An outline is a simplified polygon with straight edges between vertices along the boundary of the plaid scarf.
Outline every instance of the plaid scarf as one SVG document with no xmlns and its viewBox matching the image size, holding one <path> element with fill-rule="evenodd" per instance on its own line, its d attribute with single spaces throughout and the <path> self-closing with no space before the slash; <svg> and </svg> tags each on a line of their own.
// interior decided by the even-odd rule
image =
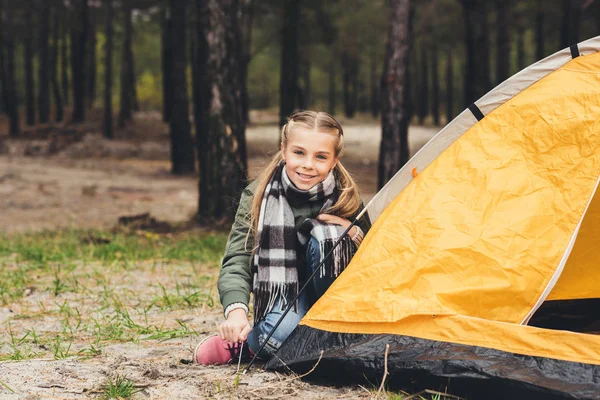
<svg viewBox="0 0 600 400">
<path fill-rule="evenodd" d="M 327 224 L 315 219 L 306 219 L 296 233 L 294 216 L 291 204 L 300 204 L 308 202 L 325 200 L 319 214 L 331 207 L 337 199 L 338 192 L 334 175 L 331 171 L 326 179 L 308 190 L 300 190 L 292 183 L 285 170 L 283 161 L 281 162 L 272 175 L 263 195 L 257 229 L 256 240 L 257 247 L 253 261 L 257 271 L 254 275 L 254 304 L 255 322 L 262 320 L 272 309 L 276 300 L 281 297 L 284 305 L 296 297 L 299 289 L 297 262 L 297 248 L 306 251 L 306 245 L 312 235 L 319 241 L 321 253 L 321 261 L 344 231 L 340 225 Z M 356 248 L 350 237 L 346 235 L 334 252 L 333 261 L 327 262 L 321 270 L 321 276 L 338 276 L 352 258 Z"/>
</svg>

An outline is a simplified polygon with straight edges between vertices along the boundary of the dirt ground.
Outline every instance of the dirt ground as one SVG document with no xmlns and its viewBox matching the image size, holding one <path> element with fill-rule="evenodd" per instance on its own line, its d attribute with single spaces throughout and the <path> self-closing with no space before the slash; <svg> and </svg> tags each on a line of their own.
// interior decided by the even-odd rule
<svg viewBox="0 0 600 400">
<path fill-rule="evenodd" d="M 15 355 L 17 350 L 24 356 L 19 360 L 0 362 L 0 399 L 64 399 L 99 398 L 108 379 L 117 375 L 129 378 L 139 391 L 133 398 L 169 399 L 224 398 L 372 398 L 377 388 L 352 387 L 340 388 L 315 386 L 295 378 L 255 369 L 246 375 L 235 378 L 236 366 L 200 367 L 181 363 L 191 358 L 191 348 L 201 338 L 213 331 L 222 311 L 213 299 L 218 266 L 168 263 L 157 260 L 127 266 L 80 262 L 69 266 L 56 265 L 55 270 L 40 274 L 39 281 L 19 300 L 0 309 L 0 355 Z M 182 222 L 189 220 L 197 207 L 197 181 L 195 177 L 175 177 L 169 174 L 169 153 L 167 129 L 155 116 L 141 116 L 133 138 L 105 141 L 91 126 L 86 134 L 70 141 L 48 129 L 48 135 L 32 135 L 26 140 L 11 140 L 0 134 L 0 233 L 30 232 L 63 228 L 113 228 L 120 216 L 147 213 L 160 220 Z M 343 161 L 358 182 L 365 201 L 375 195 L 380 128 L 374 121 L 344 123 L 346 148 Z M 274 125 L 259 123 L 248 128 L 249 174 L 253 178 L 277 147 L 278 132 Z M 412 127 L 409 136 L 412 154 L 436 133 L 437 129 Z M 170 304 L 201 292 L 203 298 L 194 297 L 195 307 L 177 307 Z M 2 260 L 4 268 L 16 273 L 23 267 L 15 258 Z M 143 136 L 144 126 L 156 133 L 153 137 Z M 94 347 L 94 339 L 104 338 L 102 348 Z M 57 292 L 55 287 L 62 282 L 64 286 Z"/>
</svg>

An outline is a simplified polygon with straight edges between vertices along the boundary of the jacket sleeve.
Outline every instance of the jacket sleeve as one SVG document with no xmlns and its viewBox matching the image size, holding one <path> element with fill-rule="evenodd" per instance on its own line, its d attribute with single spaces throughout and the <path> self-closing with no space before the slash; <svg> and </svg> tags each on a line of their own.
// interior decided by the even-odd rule
<svg viewBox="0 0 600 400">
<path fill-rule="evenodd" d="M 254 240 L 251 234 L 247 241 L 250 221 L 250 212 L 253 195 L 254 184 L 250 184 L 242 193 L 236 216 L 229 235 L 219 276 L 218 283 L 218 289 L 221 303 L 224 308 L 233 303 L 239 302 L 248 305 L 253 279 L 251 268 L 251 252 Z"/>
</svg>

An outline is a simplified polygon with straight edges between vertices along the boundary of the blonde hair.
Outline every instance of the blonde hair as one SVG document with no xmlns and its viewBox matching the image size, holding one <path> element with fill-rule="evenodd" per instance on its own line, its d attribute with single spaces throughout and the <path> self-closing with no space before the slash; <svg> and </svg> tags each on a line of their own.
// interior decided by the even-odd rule
<svg viewBox="0 0 600 400">
<path fill-rule="evenodd" d="M 325 212 L 344 218 L 349 218 L 355 215 L 360 207 L 361 201 L 356 183 L 339 160 L 342 154 L 344 142 L 343 130 L 340 124 L 328 113 L 302 110 L 296 112 L 289 117 L 287 123 L 281 128 L 281 145 L 284 149 L 287 145 L 289 134 L 298 127 L 323 133 L 336 135 L 338 139 L 334 155 L 338 160 L 333 170 L 340 193 L 338 201 Z M 250 215 L 250 229 L 248 235 L 256 233 L 262 200 L 267 185 L 275 169 L 282 159 L 281 149 L 275 156 L 257 179 L 258 183 L 253 197 Z"/>
</svg>

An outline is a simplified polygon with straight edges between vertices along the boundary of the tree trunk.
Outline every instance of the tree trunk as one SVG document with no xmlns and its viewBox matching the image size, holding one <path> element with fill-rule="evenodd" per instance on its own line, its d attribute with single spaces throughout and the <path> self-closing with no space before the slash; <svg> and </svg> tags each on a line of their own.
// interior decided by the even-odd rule
<svg viewBox="0 0 600 400">
<path fill-rule="evenodd" d="M 389 20 L 386 51 L 382 83 L 382 138 L 380 148 L 378 176 L 378 187 L 382 188 L 408 160 L 409 153 L 408 144 L 408 119 L 406 103 L 409 95 L 405 85 L 409 76 L 407 67 L 410 54 L 411 18 L 411 0 L 389 0 L 391 14 Z"/>
<path fill-rule="evenodd" d="M 204 102 L 205 128 L 198 140 L 198 147 L 200 163 L 199 196 L 198 216 L 203 219 L 210 218 L 234 217 L 236 209 L 235 204 L 247 182 L 244 172 L 246 168 L 245 160 L 245 128 L 241 92 L 242 80 L 239 73 L 242 57 L 241 34 L 238 21 L 238 2 L 234 0 L 198 0 L 201 10 L 205 11 L 203 19 L 210 22 L 201 24 L 206 31 L 207 45 L 207 57 L 200 61 L 206 71 L 203 92 L 209 96 Z M 284 89 L 286 81 L 282 79 Z M 281 76 L 289 77 L 287 74 Z"/>
<path fill-rule="evenodd" d="M 113 77 L 112 64 L 113 38 L 112 13 L 112 0 L 104 0 L 105 24 L 105 34 L 106 40 L 104 48 L 104 63 L 105 67 L 104 82 L 104 113 L 103 134 L 106 139 L 113 139 L 112 103 L 112 81 Z"/>
<path fill-rule="evenodd" d="M 536 48 L 536 61 L 541 59 L 545 57 L 544 48 L 544 41 L 545 37 L 544 32 L 544 2 L 541 0 L 536 0 L 536 20 L 535 24 Z"/>
<path fill-rule="evenodd" d="M 482 0 L 462 0 L 464 14 L 467 61 L 464 88 L 465 96 L 464 100 L 467 106 L 481 97 L 491 89 L 491 83 L 489 69 L 489 56 L 488 33 L 486 1 Z"/>
<path fill-rule="evenodd" d="M 72 122 L 76 123 L 83 122 L 85 118 L 85 66 L 87 43 L 87 21 L 88 7 L 87 0 L 80 0 L 76 3 L 73 3 L 74 13 L 74 17 L 72 23 L 71 42 L 72 78 L 73 86 L 73 111 Z"/>
<path fill-rule="evenodd" d="M 49 75 L 49 40 L 50 28 L 49 24 L 50 18 L 50 9 L 48 0 L 40 3 L 40 12 L 39 17 L 40 21 L 39 38 L 39 56 L 38 79 L 38 121 L 43 124 L 49 121 L 50 104 L 49 93 L 50 82 Z"/>
<path fill-rule="evenodd" d="M 172 66 L 172 57 L 170 45 L 171 41 L 173 25 L 172 20 L 172 16 L 169 8 L 165 2 L 169 0 L 163 0 L 161 14 L 161 50 L 162 72 L 163 98 L 163 122 L 169 122 L 170 118 L 170 110 L 172 91 L 170 79 Z"/>
<path fill-rule="evenodd" d="M 448 51 L 447 55 L 446 74 L 446 123 L 449 123 L 454 117 L 454 105 L 453 96 L 454 92 L 453 77 L 453 64 L 452 51 Z"/>
<path fill-rule="evenodd" d="M 440 126 L 439 99 L 440 94 L 439 83 L 439 76 L 438 51 L 435 45 L 432 49 L 432 60 L 431 64 L 432 70 L 432 112 L 433 122 L 435 126 Z"/>
<path fill-rule="evenodd" d="M 380 95 L 379 90 L 377 68 L 377 59 L 376 54 L 373 47 L 370 53 L 370 109 L 372 117 L 376 117 L 379 115 L 380 107 Z"/>
<path fill-rule="evenodd" d="M 519 25 L 517 28 L 517 64 L 519 71 L 523 70 L 525 67 L 525 49 L 524 40 L 525 30 L 523 26 Z"/>
<path fill-rule="evenodd" d="M 342 54 L 343 84 L 344 106 L 344 113 L 347 118 L 352 118 L 356 115 L 358 92 L 358 57 L 352 55 L 345 51 Z"/>
<path fill-rule="evenodd" d="M 329 60 L 329 66 L 328 71 L 329 79 L 328 86 L 329 84 L 328 97 L 328 111 L 331 115 L 335 115 L 336 109 L 336 76 L 335 72 L 336 58 L 332 56 Z"/>
<path fill-rule="evenodd" d="M 97 43 L 96 26 L 96 22 L 92 12 L 89 15 L 89 31 L 88 44 L 89 42 L 88 51 L 88 61 L 86 65 L 86 76 L 87 80 L 86 85 L 86 93 L 87 107 L 92 109 L 96 95 L 96 47 Z"/>
<path fill-rule="evenodd" d="M 129 54 L 130 60 L 129 65 L 130 69 L 129 73 L 130 79 L 130 90 L 131 102 L 133 111 L 139 111 L 140 109 L 137 93 L 137 80 L 135 70 L 135 58 L 133 52 L 133 45 L 131 45 L 130 50 L 130 56 Z M 132 36 L 132 42 L 133 40 L 133 34 Z"/>
<path fill-rule="evenodd" d="M 11 137 L 17 137 L 20 133 L 20 126 L 18 110 L 18 97 L 16 92 L 15 79 L 14 52 L 15 53 L 14 31 L 13 10 L 10 4 L 6 7 L 6 2 L 0 0 L 0 66 L 2 70 L 0 74 L 2 77 L 2 86 L 4 101 L 9 119 L 9 132 Z"/>
<path fill-rule="evenodd" d="M 172 95 L 170 107 L 170 126 L 171 148 L 172 173 L 178 175 L 189 174 L 195 172 L 195 163 L 194 150 L 189 117 L 189 103 L 187 90 L 188 86 L 186 72 L 187 65 L 186 56 L 187 49 L 186 44 L 186 18 L 187 8 L 176 0 L 169 0 L 169 6 L 173 21 L 173 29 L 170 43 L 172 58 L 172 67 L 170 80 L 172 88 Z"/>
<path fill-rule="evenodd" d="M 61 77 L 61 81 L 64 103 L 69 105 L 70 99 L 70 86 L 68 72 L 68 18 L 66 17 L 67 13 L 64 6 L 60 6 L 63 16 L 61 26 L 61 71 L 62 75 Z"/>
<path fill-rule="evenodd" d="M 420 78 L 421 76 L 419 87 L 419 108 L 418 115 L 419 123 L 423 124 L 428 112 L 429 104 L 429 73 L 427 57 L 427 53 L 425 44 L 421 41 L 420 56 L 421 60 L 420 65 Z"/>
<path fill-rule="evenodd" d="M 582 0 L 563 0 L 560 33 L 560 48 L 563 49 L 578 43 L 582 9 Z"/>
<path fill-rule="evenodd" d="M 507 79 L 509 76 L 510 46 L 509 20 L 510 0 L 496 0 L 496 13 L 497 17 L 496 26 L 496 47 L 497 51 L 496 60 L 496 83 L 499 84 Z"/>
<path fill-rule="evenodd" d="M 309 109 L 312 102 L 311 74 L 311 62 L 308 47 L 301 57 L 302 61 L 302 82 L 303 80 L 302 97 L 303 100 L 300 106 L 303 109 Z"/>
<path fill-rule="evenodd" d="M 242 17 L 242 22 L 241 24 L 242 28 L 243 50 L 241 66 L 240 70 L 242 77 L 242 97 L 244 121 L 245 123 L 249 123 L 249 101 L 247 84 L 248 86 L 248 70 L 251 57 L 252 32 L 254 15 L 254 0 L 243 0 L 242 11 L 241 13 Z"/>
<path fill-rule="evenodd" d="M 282 127 L 286 122 L 288 117 L 298 105 L 298 36 L 300 13 L 299 4 L 299 0 L 284 0 L 283 21 L 281 48 L 281 64 L 280 87 L 280 114 L 279 123 Z"/>
<path fill-rule="evenodd" d="M 53 36 L 50 59 L 50 76 L 55 107 L 55 121 L 59 122 L 63 120 L 63 102 L 58 77 L 58 71 L 59 43 L 60 34 L 59 30 L 60 26 L 60 10 L 58 5 L 52 5 L 53 27 L 52 26 Z"/>
<path fill-rule="evenodd" d="M 122 54 L 121 67 L 120 100 L 119 127 L 124 127 L 127 121 L 132 121 L 132 104 L 131 75 L 131 69 L 130 65 L 131 61 L 132 22 L 132 11 L 130 7 L 126 6 L 123 10 L 124 22 L 124 33 Z"/>
<path fill-rule="evenodd" d="M 32 0 L 28 0 L 25 9 L 25 20 L 26 26 L 30 27 L 30 29 L 26 29 L 24 41 L 24 61 L 25 67 L 26 97 L 26 124 L 30 126 L 35 124 L 36 119 L 35 114 L 35 98 L 34 81 L 33 60 L 34 56 L 33 51 L 33 29 L 34 25 L 32 16 L 33 4 Z"/>
</svg>

